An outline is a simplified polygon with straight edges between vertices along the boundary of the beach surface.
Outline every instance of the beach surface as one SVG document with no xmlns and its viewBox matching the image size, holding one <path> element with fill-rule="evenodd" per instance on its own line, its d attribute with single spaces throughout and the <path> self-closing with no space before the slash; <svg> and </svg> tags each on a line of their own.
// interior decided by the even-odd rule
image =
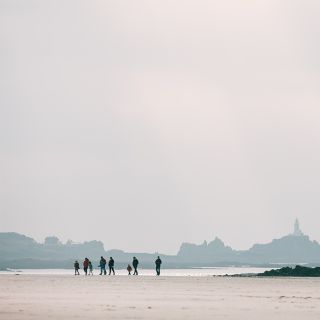
<svg viewBox="0 0 320 320">
<path fill-rule="evenodd" d="M 320 278 L 258 278 L 214 277 L 210 276 L 202 277 L 175 277 L 125 276 L 100 276 L 96 275 L 91 277 L 66 275 L 0 275 L 0 319 L 141 319 L 260 319 L 300 319 L 320 319 Z"/>
</svg>

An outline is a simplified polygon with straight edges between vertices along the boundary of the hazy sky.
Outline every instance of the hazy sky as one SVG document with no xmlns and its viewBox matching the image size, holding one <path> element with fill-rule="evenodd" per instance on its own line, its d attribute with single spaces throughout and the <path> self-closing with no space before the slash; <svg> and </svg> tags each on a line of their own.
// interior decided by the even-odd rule
<svg viewBox="0 0 320 320">
<path fill-rule="evenodd" d="M 256 242 L 265 242 L 290 232 L 295 218 L 300 218 L 302 230 L 320 242 L 320 0 L 314 0 L 192 0 L 146 0 L 30 1 L 0 0 L 0 231 L 14 231 L 26 234 L 42 242 L 46 235 L 56 235 L 64 241 L 70 238 L 76 241 L 97 239 L 104 241 L 106 249 L 115 248 L 140 251 L 175 253 L 183 241 L 200 243 L 218 236 L 234 248 L 246 249 Z"/>
</svg>

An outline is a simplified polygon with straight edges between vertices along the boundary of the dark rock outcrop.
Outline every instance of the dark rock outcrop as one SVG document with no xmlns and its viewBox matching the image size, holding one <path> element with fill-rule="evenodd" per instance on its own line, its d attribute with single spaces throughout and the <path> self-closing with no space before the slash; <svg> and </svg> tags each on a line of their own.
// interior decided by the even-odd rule
<svg viewBox="0 0 320 320">
<path fill-rule="evenodd" d="M 295 268 L 288 267 L 284 267 L 279 269 L 273 269 L 269 271 L 266 271 L 263 273 L 258 274 L 258 276 L 285 277 L 320 277 L 320 267 L 311 268 L 297 265 Z"/>
</svg>

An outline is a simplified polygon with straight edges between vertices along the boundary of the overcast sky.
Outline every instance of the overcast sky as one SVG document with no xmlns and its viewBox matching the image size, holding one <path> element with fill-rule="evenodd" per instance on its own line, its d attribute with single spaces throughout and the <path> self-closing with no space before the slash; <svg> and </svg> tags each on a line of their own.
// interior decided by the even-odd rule
<svg viewBox="0 0 320 320">
<path fill-rule="evenodd" d="M 0 0 L 0 231 L 14 231 L 31 236 L 40 241 L 47 235 L 56 235 L 64 241 L 102 240 L 107 248 L 153 252 L 176 253 L 182 241 L 199 243 L 217 236 L 236 249 L 246 249 L 256 242 L 267 242 L 290 232 L 295 218 L 300 218 L 302 230 L 320 242 L 320 2 L 316 0 L 174 0 L 118 0 L 58 1 Z"/>
</svg>

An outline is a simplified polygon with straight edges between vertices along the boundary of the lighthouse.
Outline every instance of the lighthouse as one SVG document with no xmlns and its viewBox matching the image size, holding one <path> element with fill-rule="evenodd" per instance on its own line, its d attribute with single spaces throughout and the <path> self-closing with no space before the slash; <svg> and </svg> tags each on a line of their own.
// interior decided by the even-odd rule
<svg viewBox="0 0 320 320">
<path fill-rule="evenodd" d="M 294 225 L 294 230 L 293 235 L 296 236 L 304 236 L 303 232 L 301 231 L 298 219 L 296 219 Z"/>
</svg>

